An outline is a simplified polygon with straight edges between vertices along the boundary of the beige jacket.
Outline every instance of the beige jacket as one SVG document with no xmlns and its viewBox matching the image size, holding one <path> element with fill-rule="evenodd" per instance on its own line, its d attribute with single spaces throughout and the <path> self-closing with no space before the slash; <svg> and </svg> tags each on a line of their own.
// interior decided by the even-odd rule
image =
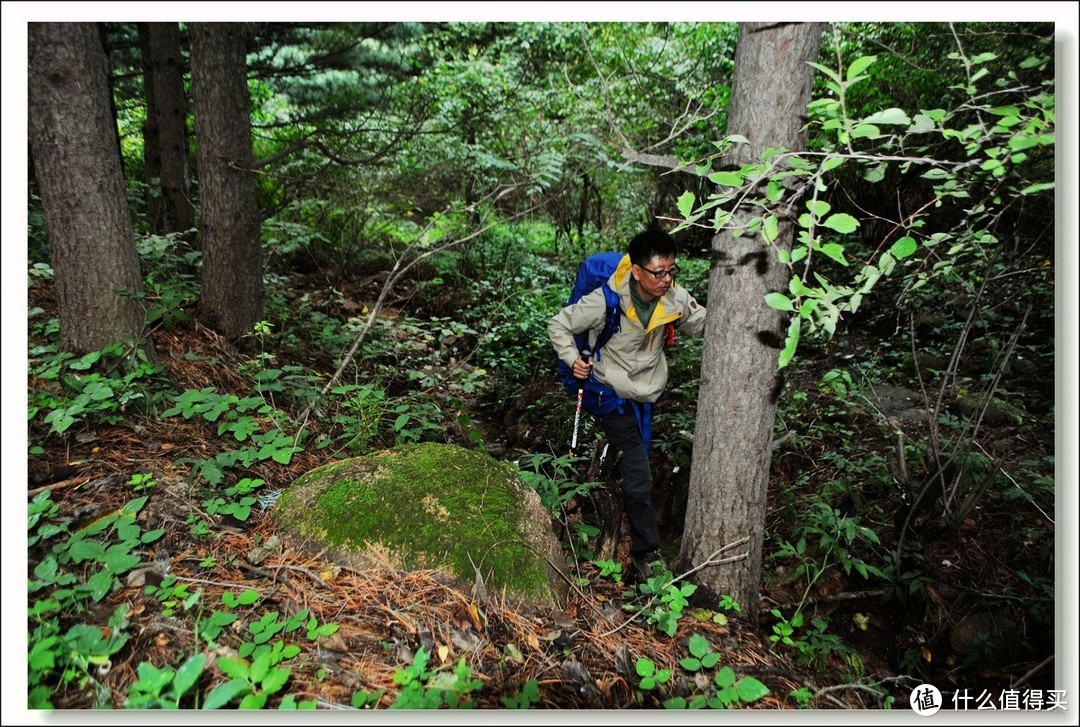
<svg viewBox="0 0 1080 727">
<path fill-rule="evenodd" d="M 642 402 L 656 402 L 666 386 L 668 374 L 663 339 L 666 323 L 675 322 L 679 333 L 702 335 L 707 312 L 688 291 L 675 284 L 658 300 L 647 330 L 643 328 L 632 303 L 630 287 L 632 262 L 626 254 L 609 280 L 610 287 L 618 293 L 622 312 L 620 328 L 593 359 L 592 374 L 622 398 Z M 571 366 L 579 356 L 573 335 L 591 329 L 590 342 L 594 343 L 604 324 L 606 305 L 603 289 L 597 288 L 572 305 L 566 307 L 548 321 L 548 333 L 556 353 L 563 362 Z"/>
</svg>

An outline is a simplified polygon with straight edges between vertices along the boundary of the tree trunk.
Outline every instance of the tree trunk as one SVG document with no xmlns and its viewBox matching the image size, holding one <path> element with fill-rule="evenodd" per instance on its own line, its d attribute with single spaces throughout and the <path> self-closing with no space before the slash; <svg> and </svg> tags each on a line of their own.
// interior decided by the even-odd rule
<svg viewBox="0 0 1080 727">
<path fill-rule="evenodd" d="M 144 290 L 118 150 L 118 135 L 110 109 L 107 63 L 96 23 L 30 23 L 28 29 L 29 72 L 28 77 L 30 147 L 48 230 L 57 294 L 60 329 L 59 345 L 65 352 L 84 353 L 141 335 L 146 313 L 136 296 Z"/>
<path fill-rule="evenodd" d="M 179 26 L 175 23 L 138 23 L 143 62 L 144 83 L 147 102 L 147 118 L 144 128 L 144 165 L 149 190 L 147 204 L 149 222 L 154 234 L 185 232 L 194 227 L 194 211 L 190 196 L 186 121 L 187 111 L 183 81 L 183 66 Z"/>
<path fill-rule="evenodd" d="M 250 99 L 246 75 L 246 26 L 242 24 L 192 23 L 189 27 L 196 134 L 203 261 L 200 312 L 204 323 L 234 343 L 252 331 L 263 316 L 262 255 L 250 126 Z"/>
<path fill-rule="evenodd" d="M 767 293 L 787 289 L 787 271 L 776 259 L 776 254 L 756 235 L 735 236 L 723 230 L 714 237 L 708 297 L 709 314 L 706 327 L 688 503 L 679 567 L 699 566 L 727 545 L 740 544 L 720 553 L 715 559 L 731 561 L 701 569 L 695 576 L 701 594 L 707 597 L 732 596 L 742 607 L 743 616 L 756 624 L 772 438 L 777 402 L 783 383 L 776 360 L 786 334 L 787 319 L 763 302 Z M 737 45 L 728 133 L 745 135 L 753 148 L 738 144 L 723 166 L 737 168 L 769 148 L 805 149 L 805 135 L 802 131 L 814 73 L 808 62 L 818 59 L 822 24 L 741 23 Z M 790 224 L 783 224 L 776 245 L 791 249 L 793 231 Z"/>
</svg>

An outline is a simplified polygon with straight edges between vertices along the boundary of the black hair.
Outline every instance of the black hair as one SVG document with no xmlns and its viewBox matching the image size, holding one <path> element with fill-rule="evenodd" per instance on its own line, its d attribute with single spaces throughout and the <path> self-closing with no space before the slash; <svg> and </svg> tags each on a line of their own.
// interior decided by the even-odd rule
<svg viewBox="0 0 1080 727">
<path fill-rule="evenodd" d="M 632 237 L 628 246 L 628 251 L 632 263 L 642 266 L 646 266 L 651 263 L 653 257 L 672 258 L 676 256 L 676 246 L 672 237 L 665 231 L 654 226 Z"/>
</svg>

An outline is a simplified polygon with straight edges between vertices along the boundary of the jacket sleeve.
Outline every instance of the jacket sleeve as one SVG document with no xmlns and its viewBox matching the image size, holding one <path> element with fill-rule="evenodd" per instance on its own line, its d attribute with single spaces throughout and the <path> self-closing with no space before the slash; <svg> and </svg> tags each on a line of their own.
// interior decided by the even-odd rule
<svg viewBox="0 0 1080 727">
<path fill-rule="evenodd" d="M 595 335 L 603 326 L 606 309 L 606 303 L 603 290 L 598 288 L 581 298 L 577 303 L 565 307 L 546 323 L 549 337 L 558 358 L 571 367 L 580 355 L 574 340 L 574 335 L 590 329 L 594 331 L 594 335 L 590 336 L 590 341 L 595 340 Z"/>
<path fill-rule="evenodd" d="M 683 304 L 683 316 L 677 327 L 680 332 L 684 332 L 690 335 L 698 336 L 703 335 L 707 313 L 707 309 L 698 303 L 695 298 L 684 289 L 686 299 Z"/>
</svg>

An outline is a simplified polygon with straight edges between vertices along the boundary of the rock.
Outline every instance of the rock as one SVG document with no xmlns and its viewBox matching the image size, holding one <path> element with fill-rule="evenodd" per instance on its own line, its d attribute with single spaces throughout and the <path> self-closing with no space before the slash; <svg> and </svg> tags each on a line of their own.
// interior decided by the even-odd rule
<svg viewBox="0 0 1080 727">
<path fill-rule="evenodd" d="M 536 494 L 510 466 L 484 453 L 449 444 L 415 444 L 327 464 L 302 475 L 285 490 L 272 512 L 281 531 L 295 534 L 313 548 L 326 548 L 338 558 L 355 563 L 355 556 L 377 552 L 397 568 L 440 570 L 463 587 L 467 594 L 481 577 L 489 594 L 505 594 L 513 600 L 545 606 L 559 605 L 569 591 L 560 569 L 566 568 L 561 548 L 551 529 L 551 519 Z"/>
</svg>

